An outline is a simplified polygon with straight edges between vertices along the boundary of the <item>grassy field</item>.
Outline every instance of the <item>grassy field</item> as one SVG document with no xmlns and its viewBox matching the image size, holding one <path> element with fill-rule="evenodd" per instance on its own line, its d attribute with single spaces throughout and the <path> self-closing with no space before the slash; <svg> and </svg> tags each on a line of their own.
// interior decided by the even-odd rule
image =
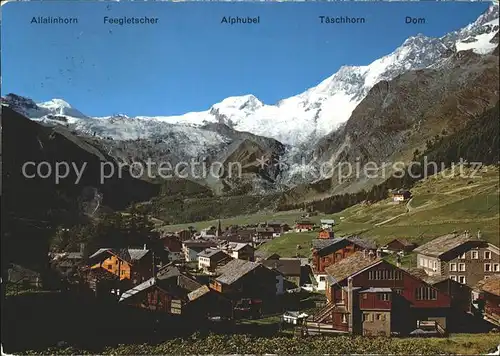
<svg viewBox="0 0 500 356">
<path fill-rule="evenodd" d="M 321 218 L 334 218 L 337 223 L 335 230 L 336 236 L 355 234 L 371 239 L 382 245 L 394 238 L 404 238 L 422 244 L 437 236 L 455 231 L 470 230 L 473 235 L 481 230 L 483 238 L 497 245 L 500 238 L 499 227 L 499 167 L 489 166 L 476 174 L 476 177 L 464 178 L 456 176 L 450 177 L 451 170 L 444 171 L 448 178 L 441 175 L 433 176 L 419 182 L 412 190 L 413 198 L 409 204 L 395 204 L 389 199 L 370 205 L 358 204 L 336 214 L 312 216 L 311 220 L 317 224 Z M 264 251 L 291 257 L 297 254 L 309 256 L 310 241 L 317 236 L 317 232 L 303 233 L 291 232 L 259 247 Z M 278 221 L 292 224 L 303 212 L 297 211 L 269 212 L 243 216 L 222 220 L 222 225 L 257 223 L 267 221 Z M 193 226 L 198 229 L 218 224 L 216 220 L 188 224 L 163 226 L 162 230 L 173 231 L 189 226 Z M 465 169 L 464 174 L 470 176 L 470 172 Z"/>
</svg>

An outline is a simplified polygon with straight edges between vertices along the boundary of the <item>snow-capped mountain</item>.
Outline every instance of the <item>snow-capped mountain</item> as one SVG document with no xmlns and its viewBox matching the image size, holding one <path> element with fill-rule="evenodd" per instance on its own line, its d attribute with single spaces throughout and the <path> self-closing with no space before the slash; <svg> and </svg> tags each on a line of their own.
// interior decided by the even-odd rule
<svg viewBox="0 0 500 356">
<path fill-rule="evenodd" d="M 321 137 L 336 129 L 341 124 L 347 121 L 354 109 L 376 83 L 382 80 L 390 80 L 407 71 L 426 68 L 449 56 L 452 52 L 471 49 L 482 54 L 490 52 L 498 45 L 490 42 L 498 30 L 498 5 L 493 4 L 476 21 L 460 30 L 452 32 L 441 38 L 432 38 L 419 34 L 409 38 L 393 52 L 365 66 L 343 66 L 334 74 L 317 85 L 302 93 L 282 100 L 275 105 L 266 105 L 253 95 L 247 95 L 227 98 L 202 112 L 194 112 L 177 116 L 139 117 L 115 116 L 99 118 L 92 120 L 62 100 L 58 99 L 36 105 L 29 101 L 15 103 L 28 117 L 41 120 L 52 120 L 54 116 L 66 116 L 69 123 L 74 123 L 77 129 L 92 131 L 98 135 L 121 139 L 151 138 L 168 133 L 175 129 L 175 125 L 200 127 L 208 123 L 223 123 L 237 130 L 273 138 L 287 145 L 298 146 L 307 143 L 313 144 Z"/>
<path fill-rule="evenodd" d="M 474 53 L 483 54 L 491 53 L 497 46 L 499 44 L 491 41 L 499 29 L 499 5 L 497 3 L 492 5 L 473 23 L 472 23 L 460 30 L 452 32 L 443 37 L 442 40 L 447 46 L 457 51 L 462 51 L 472 49 Z"/>
</svg>

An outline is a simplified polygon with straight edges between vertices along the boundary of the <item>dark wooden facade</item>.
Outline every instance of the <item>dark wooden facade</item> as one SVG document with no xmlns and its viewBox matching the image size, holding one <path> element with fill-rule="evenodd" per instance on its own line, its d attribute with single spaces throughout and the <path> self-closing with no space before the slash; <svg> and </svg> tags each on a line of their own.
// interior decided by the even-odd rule
<svg viewBox="0 0 500 356">
<path fill-rule="evenodd" d="M 314 273 L 325 273 L 325 268 L 353 254 L 354 252 L 363 250 L 363 248 L 347 240 L 343 240 L 330 246 L 324 248 L 320 250 L 313 250 L 312 255 L 312 265 Z"/>
<path fill-rule="evenodd" d="M 352 276 L 352 284 L 350 293 L 347 278 L 327 287 L 327 297 L 332 307 L 329 322 L 338 330 L 367 335 L 389 335 L 394 333 L 404 335 L 416 329 L 417 320 L 430 320 L 437 321 L 442 328 L 446 330 L 446 322 L 450 311 L 451 297 L 414 276 L 385 261 L 380 262 Z M 352 325 L 349 321 L 352 316 Z"/>
</svg>

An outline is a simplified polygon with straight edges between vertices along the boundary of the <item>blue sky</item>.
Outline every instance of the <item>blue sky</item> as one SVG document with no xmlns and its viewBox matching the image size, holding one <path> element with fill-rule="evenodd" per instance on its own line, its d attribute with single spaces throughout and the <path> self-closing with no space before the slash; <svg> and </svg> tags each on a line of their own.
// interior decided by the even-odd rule
<svg viewBox="0 0 500 356">
<path fill-rule="evenodd" d="M 341 65 L 365 65 L 397 48 L 407 37 L 420 33 L 430 36 L 439 36 L 462 27 L 475 20 L 490 4 L 485 2 L 346 2 L 334 3 L 316 2 L 294 3 L 161 3 L 45 2 L 10 3 L 2 7 L 2 95 L 11 92 L 29 97 L 38 102 L 60 97 L 87 115 L 98 116 L 122 113 L 129 115 L 172 115 L 204 110 L 228 96 L 253 94 L 267 104 L 300 93 L 336 72 Z M 152 16 L 160 18 L 157 25 L 104 25 L 103 16 Z M 30 25 L 32 16 L 77 16 L 79 21 L 78 25 Z M 367 17 L 364 25 L 319 24 L 319 15 Z M 222 16 L 260 16 L 260 25 L 221 25 Z M 426 25 L 404 25 L 405 16 L 426 17 Z"/>
</svg>

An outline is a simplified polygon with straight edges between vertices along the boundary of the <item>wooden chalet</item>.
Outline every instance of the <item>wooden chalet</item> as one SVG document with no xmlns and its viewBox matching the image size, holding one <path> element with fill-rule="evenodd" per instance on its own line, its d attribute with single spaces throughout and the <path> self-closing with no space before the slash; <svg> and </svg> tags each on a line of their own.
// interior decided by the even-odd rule
<svg viewBox="0 0 500 356">
<path fill-rule="evenodd" d="M 328 239 L 317 239 L 312 241 L 312 268 L 315 273 L 324 273 L 327 266 L 336 263 L 358 251 L 367 250 L 372 251 L 376 251 L 376 246 L 373 242 L 352 236 L 351 237 Z"/>
<path fill-rule="evenodd" d="M 153 273 L 153 260 L 151 251 L 145 248 L 143 249 L 129 249 L 125 248 L 121 249 L 107 248 L 102 248 L 89 257 L 89 261 L 91 262 L 91 269 L 95 269 L 102 268 L 119 277 L 120 280 L 129 279 L 134 286 L 152 277 Z"/>
<path fill-rule="evenodd" d="M 274 269 L 283 275 L 285 278 L 296 286 L 301 286 L 301 261 L 298 259 L 288 258 L 286 259 L 269 259 L 261 261 L 262 264 L 268 268 Z"/>
<path fill-rule="evenodd" d="M 429 276 L 423 269 L 417 268 L 413 268 L 409 269 L 404 269 L 409 273 L 420 279 L 451 297 L 451 306 L 454 312 L 471 312 L 471 300 L 472 302 L 471 293 L 472 289 L 467 285 L 459 283 L 445 276 L 437 275 L 439 276 Z"/>
<path fill-rule="evenodd" d="M 450 310 L 451 300 L 449 296 L 411 274 L 373 255 L 369 255 L 365 252 L 356 252 L 350 256 L 326 268 L 328 274 L 327 281 L 326 295 L 328 301 L 327 305 L 312 318 L 312 322 L 326 324 L 331 330 L 368 336 L 383 335 L 407 335 L 416 330 L 419 323 L 433 326 L 433 331 L 437 335 L 446 334 L 447 320 Z M 428 329 L 422 332 L 428 333 Z"/>
<path fill-rule="evenodd" d="M 157 275 L 121 294 L 120 303 L 135 307 L 157 312 L 187 316 L 190 319 L 203 319 L 210 315 L 230 316 L 230 305 L 229 301 L 224 302 L 224 298 L 219 294 L 211 290 L 206 286 L 202 285 L 189 275 L 180 271 L 176 266 L 168 265 L 159 271 Z"/>
<path fill-rule="evenodd" d="M 296 222 L 295 227 L 295 231 L 298 232 L 303 232 L 312 231 L 314 227 L 314 223 L 308 220 L 300 220 Z"/>
<path fill-rule="evenodd" d="M 473 289 L 473 302 L 479 313 L 487 320 L 495 325 L 500 326 L 500 273 L 495 275 L 489 276 L 483 279 L 476 284 Z"/>
<path fill-rule="evenodd" d="M 399 238 L 391 241 L 386 245 L 384 249 L 394 252 L 410 252 L 414 249 L 416 248 L 416 244 L 409 241 L 405 239 L 401 239 Z"/>
<path fill-rule="evenodd" d="M 318 234 L 318 239 L 333 239 L 334 237 L 334 233 L 332 230 L 328 229 L 321 229 Z"/>
<path fill-rule="evenodd" d="M 244 260 L 235 259 L 231 261 L 217 271 L 217 276 L 210 279 L 210 288 L 222 294 L 233 302 L 235 306 L 242 303 L 253 304 L 258 303 L 260 311 L 265 310 L 271 310 L 276 307 L 276 296 L 284 293 L 283 284 L 284 277 L 276 271 L 265 267 L 263 264 Z"/>
</svg>

